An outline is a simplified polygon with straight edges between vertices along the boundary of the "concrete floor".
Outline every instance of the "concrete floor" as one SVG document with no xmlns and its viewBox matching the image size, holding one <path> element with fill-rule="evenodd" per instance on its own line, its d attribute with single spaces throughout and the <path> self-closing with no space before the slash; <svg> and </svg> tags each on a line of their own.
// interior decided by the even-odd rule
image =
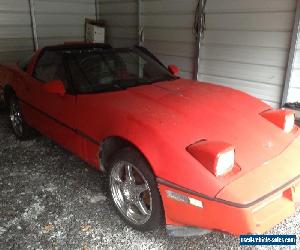
<svg viewBox="0 0 300 250">
<path fill-rule="evenodd" d="M 119 249 L 239 249 L 239 238 L 220 233 L 212 233 L 206 236 L 189 238 L 176 238 L 168 237 L 162 229 L 155 232 L 147 233 L 137 232 L 126 226 L 115 213 L 106 197 L 104 177 L 76 157 L 72 155 L 42 136 L 36 137 L 33 141 L 21 142 L 15 139 L 10 130 L 5 114 L 0 111 L 0 186 L 1 190 L 0 203 L 0 249 Z M 300 208 L 296 214 L 279 225 L 270 233 L 279 234 L 300 234 Z M 274 246 L 267 249 L 279 249 Z"/>
</svg>

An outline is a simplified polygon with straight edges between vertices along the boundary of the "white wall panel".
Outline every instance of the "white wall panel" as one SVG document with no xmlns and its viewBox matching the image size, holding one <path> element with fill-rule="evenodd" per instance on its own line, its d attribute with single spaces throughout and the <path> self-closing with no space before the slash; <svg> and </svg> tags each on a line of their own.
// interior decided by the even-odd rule
<svg viewBox="0 0 300 250">
<path fill-rule="evenodd" d="M 259 31 L 290 31 L 293 24 L 294 16 L 294 11 L 289 12 L 262 12 L 254 13 L 256 12 L 246 13 L 224 13 L 212 14 L 208 13 L 207 18 L 207 30 L 239 30 L 246 31 L 244 30 Z M 222 4 L 226 4 L 226 0 L 219 3 Z M 208 4 L 210 3 L 208 0 Z"/>
<path fill-rule="evenodd" d="M 146 26 L 144 30 L 145 32 L 145 43 L 150 40 L 151 41 L 160 41 L 169 42 L 170 44 L 178 42 L 183 42 L 188 43 L 194 47 L 195 41 L 195 39 L 192 32 L 192 29 L 178 29 L 161 28 L 157 27 L 155 28 Z"/>
<path fill-rule="evenodd" d="M 35 14 L 37 26 L 37 33 L 40 47 L 47 45 L 61 43 L 65 41 L 84 41 L 84 25 L 86 16 L 95 19 L 95 4 L 94 0 L 34 0 Z M 0 61 L 15 61 L 32 53 L 33 49 L 33 44 L 30 13 L 29 4 L 29 0 L 0 0 Z"/>
<path fill-rule="evenodd" d="M 138 43 L 137 38 L 137 19 L 138 21 L 137 12 L 137 1 L 133 0 L 129 1 L 125 0 L 99 0 L 99 15 L 100 19 L 106 21 L 107 29 L 107 39 L 110 44 L 115 47 L 128 47 L 136 45 Z"/>
<path fill-rule="evenodd" d="M 300 49 L 297 49 L 295 55 L 294 68 L 299 69 L 300 67 Z"/>
<path fill-rule="evenodd" d="M 205 38 L 202 44 L 210 44 L 231 45 L 235 45 L 246 47 L 250 46 L 259 47 L 276 48 L 280 48 L 287 49 L 290 45 L 291 34 L 290 31 L 286 32 L 279 32 L 257 31 L 248 30 L 246 31 L 233 31 L 229 30 L 225 31 L 221 30 L 211 30 L 207 29 L 205 33 Z"/>
<path fill-rule="evenodd" d="M 235 12 L 233 13 L 240 12 L 238 13 L 261 12 L 275 12 L 294 11 L 296 6 L 296 2 L 293 0 L 254 0 L 248 1 L 242 0 L 225 0 L 226 3 L 222 4 L 220 4 L 220 0 L 207 0 L 210 2 L 206 9 L 211 13 L 230 13 Z"/>
<path fill-rule="evenodd" d="M 95 4 L 94 0 L 36 0 L 34 1 L 39 45 L 41 47 L 48 45 L 57 44 L 62 43 L 66 41 L 84 41 L 85 33 L 84 35 L 85 27 L 85 18 L 90 18 L 95 19 Z"/>
<path fill-rule="evenodd" d="M 121 14 L 129 14 L 136 15 L 137 11 L 136 1 L 102 1 L 100 0 L 100 14 L 102 15 Z"/>
<path fill-rule="evenodd" d="M 174 42 L 174 41 L 171 43 L 167 41 L 153 40 L 147 39 L 145 42 L 144 47 L 145 45 L 148 49 L 154 53 L 162 55 L 171 55 L 181 57 L 194 58 L 195 50 L 194 52 L 194 47 L 188 42 Z"/>
<path fill-rule="evenodd" d="M 27 56 L 32 52 L 33 46 L 31 35 L 29 8 L 28 1 L 12 0 L 1 0 L 0 3 L 0 62 L 13 62 Z"/>
<path fill-rule="evenodd" d="M 291 80 L 290 86 L 293 88 L 299 88 L 300 90 L 300 68 L 294 68 L 292 75 Z"/>
<path fill-rule="evenodd" d="M 67 0 L 35 0 L 36 7 L 39 14 L 50 14 L 52 15 L 63 14 L 79 16 L 78 15 L 84 16 L 85 15 L 91 16 L 89 15 L 95 15 L 95 4 L 93 0 L 71 0 L 73 1 Z"/>
<path fill-rule="evenodd" d="M 185 29 L 183 28 L 191 29 L 191 24 L 193 24 L 194 16 L 191 14 L 170 14 L 161 12 L 156 14 L 149 14 L 145 11 L 143 19 L 143 24 L 147 27 L 169 28 L 178 29 Z"/>
<path fill-rule="evenodd" d="M 290 84 L 287 101 L 290 102 L 300 102 L 300 28 L 298 31 L 298 36 L 296 48 L 295 56 L 292 70 Z"/>
<path fill-rule="evenodd" d="M 195 10 L 196 2 L 196 1 L 189 0 L 185 1 L 179 0 L 144 0 L 143 4 L 144 6 L 144 14 L 163 14 L 167 13 L 172 14 L 193 14 Z"/>
<path fill-rule="evenodd" d="M 195 47 L 195 38 L 193 34 L 193 29 L 194 13 L 196 6 L 196 0 L 184 0 L 186 1 L 178 0 L 143 0 L 143 9 L 142 18 L 145 31 L 145 41 L 144 46 L 151 50 L 164 64 L 176 64 L 181 69 L 180 76 L 192 79 L 194 67 Z"/>
<path fill-rule="evenodd" d="M 232 62 L 248 64 L 266 65 L 283 68 L 286 67 L 286 61 L 288 57 L 288 51 L 285 49 L 270 48 L 262 47 L 246 47 L 242 46 L 226 45 L 220 46 L 213 44 L 204 44 L 200 53 L 201 60 L 211 60 L 228 62 Z"/>
<path fill-rule="evenodd" d="M 277 0 L 253 0 L 249 1 L 239 0 L 207 0 L 207 30 L 201 46 L 200 56 L 199 75 L 200 80 L 214 81 L 222 85 L 229 86 L 245 91 L 265 101 L 275 107 L 279 106 L 281 98 L 285 75 L 285 69 L 287 64 L 291 37 L 291 31 L 293 26 L 295 13 L 296 0 L 289 0 L 285 1 Z"/>
<path fill-rule="evenodd" d="M 263 65 L 251 64 L 246 64 L 238 62 L 227 62 L 211 60 L 201 60 L 199 67 L 199 73 L 209 75 L 216 76 L 220 76 L 226 78 L 230 81 L 230 79 L 236 79 L 241 81 L 248 80 L 257 83 L 263 83 L 273 85 L 282 86 L 282 80 L 285 75 L 285 70 L 283 69 L 276 68 Z"/>
</svg>

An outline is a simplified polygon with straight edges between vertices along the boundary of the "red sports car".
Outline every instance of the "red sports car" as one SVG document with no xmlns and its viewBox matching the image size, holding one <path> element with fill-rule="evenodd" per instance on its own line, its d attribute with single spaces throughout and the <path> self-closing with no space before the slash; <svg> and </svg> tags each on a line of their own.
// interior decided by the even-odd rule
<svg viewBox="0 0 300 250">
<path fill-rule="evenodd" d="M 295 118 L 291 111 L 283 109 L 275 110 L 257 99 L 239 91 L 213 84 L 183 79 L 176 76 L 177 70 L 175 66 L 166 67 L 145 48 L 114 49 L 107 44 L 66 44 L 46 47 L 38 51 L 27 61 L 0 66 L 0 91 L 9 110 L 9 116 L 14 133 L 20 139 L 30 138 L 32 127 L 80 157 L 91 165 L 107 174 L 109 193 L 116 209 L 122 218 L 131 226 L 142 231 L 150 230 L 165 224 L 167 229 L 172 235 L 196 235 L 212 230 L 226 231 L 233 234 L 264 233 L 293 213 L 300 196 L 300 132 L 294 122 Z"/>
</svg>

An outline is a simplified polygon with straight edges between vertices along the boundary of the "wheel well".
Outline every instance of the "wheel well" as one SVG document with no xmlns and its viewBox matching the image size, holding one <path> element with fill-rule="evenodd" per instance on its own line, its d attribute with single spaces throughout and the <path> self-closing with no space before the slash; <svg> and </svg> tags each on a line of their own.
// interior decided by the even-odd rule
<svg viewBox="0 0 300 250">
<path fill-rule="evenodd" d="M 114 154 L 123 148 L 127 147 L 131 147 L 134 148 L 143 155 L 139 149 L 133 144 L 129 141 L 123 138 L 115 136 L 116 137 L 111 137 L 107 138 L 101 143 L 100 156 L 100 162 L 101 160 L 100 168 L 102 171 L 106 171 L 108 169 L 108 165 L 111 158 Z"/>
<path fill-rule="evenodd" d="M 14 94 L 15 94 L 15 92 L 11 86 L 7 85 L 5 85 L 4 88 L 4 100 L 6 107 L 9 101 L 10 96 Z"/>
</svg>

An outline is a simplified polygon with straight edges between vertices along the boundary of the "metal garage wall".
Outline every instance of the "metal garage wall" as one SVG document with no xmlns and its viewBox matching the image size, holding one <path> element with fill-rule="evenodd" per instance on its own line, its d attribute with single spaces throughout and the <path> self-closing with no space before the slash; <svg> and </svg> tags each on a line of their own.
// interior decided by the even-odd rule
<svg viewBox="0 0 300 250">
<path fill-rule="evenodd" d="M 62 43 L 66 41 L 83 41 L 85 36 L 84 32 L 85 30 L 84 23 L 85 25 L 85 18 L 90 18 L 95 19 L 95 0 L 35 0 L 34 2 L 37 27 L 37 31 L 39 44 L 40 47 L 47 45 L 53 44 Z"/>
<path fill-rule="evenodd" d="M 200 54 L 199 76 L 201 80 L 215 82 L 245 91 L 261 99 L 275 107 L 279 106 L 281 101 L 282 89 L 284 83 L 285 73 L 288 57 L 295 12 L 296 0 L 253 0 L 249 1 L 239 0 L 208 0 L 207 5 L 207 30 Z"/>
<path fill-rule="evenodd" d="M 165 64 L 176 64 L 181 70 L 181 74 L 183 77 L 192 78 L 193 74 L 195 53 L 195 38 L 193 34 L 193 27 L 194 15 L 197 1 L 193 0 L 145 0 L 142 2 L 143 10 L 142 21 L 144 26 L 145 34 L 144 32 L 145 38 L 144 46 L 148 48 Z"/>
<path fill-rule="evenodd" d="M 85 17 L 95 18 L 95 0 L 34 0 L 35 14 L 36 18 L 38 39 L 40 47 L 51 44 L 61 43 L 65 41 L 73 41 L 84 40 L 84 29 Z M 26 56 L 31 54 L 33 50 L 33 43 L 31 25 L 29 2 L 28 0 L 0 0 L 0 61 L 15 61 Z"/>
<path fill-rule="evenodd" d="M 290 86 L 288 94 L 288 102 L 300 102 L 300 30 L 299 28 L 298 33 L 297 45 L 296 48 L 295 59 L 292 71 L 291 77 Z"/>
<path fill-rule="evenodd" d="M 0 61 L 2 62 L 15 61 L 26 56 L 31 54 L 33 49 L 33 45 L 32 36 L 29 6 L 28 1 L 12 0 L 1 0 L 0 3 Z"/>
<path fill-rule="evenodd" d="M 144 38 L 145 36 L 144 46 L 148 48 L 166 64 L 177 64 L 181 69 L 181 75 L 190 78 L 192 77 L 194 54 L 195 56 L 195 41 L 192 30 L 194 14 L 196 4 L 196 0 L 141 0 L 142 12 L 141 20 L 144 27 Z M 126 1 L 128 0 L 99 0 L 99 13 L 100 19 L 107 21 L 108 41 L 115 47 L 122 47 L 137 45 L 137 25 L 138 19 L 137 8 L 137 0 Z"/>
<path fill-rule="evenodd" d="M 137 22 L 138 18 L 137 11 L 137 0 L 126 1 L 128 0 L 99 0 L 99 16 L 101 20 L 105 20 L 107 25 L 107 36 L 108 42 L 112 44 L 112 46 L 117 47 L 125 47 L 132 46 L 137 44 Z"/>
</svg>

